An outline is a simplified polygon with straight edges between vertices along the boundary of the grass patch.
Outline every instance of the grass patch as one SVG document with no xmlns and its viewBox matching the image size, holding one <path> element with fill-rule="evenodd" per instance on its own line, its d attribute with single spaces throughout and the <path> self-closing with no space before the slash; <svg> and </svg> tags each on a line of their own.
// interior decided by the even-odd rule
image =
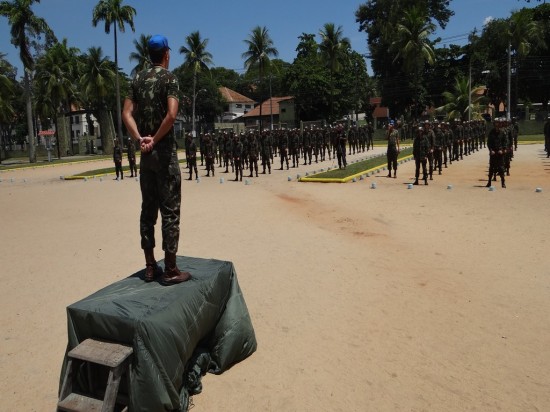
<svg viewBox="0 0 550 412">
<path fill-rule="evenodd" d="M 346 169 L 335 169 L 314 175 L 314 178 L 327 179 L 343 179 L 366 171 L 375 168 L 387 165 L 387 156 L 384 154 L 372 158 L 355 163 L 347 165 Z M 412 155 L 412 146 L 401 150 L 398 157 L 398 160 L 402 159 L 408 156 Z"/>
<path fill-rule="evenodd" d="M 66 179 L 76 179 L 88 177 L 108 175 L 117 173 L 115 167 L 110 167 L 108 168 L 96 169 L 88 171 L 71 176 L 66 177 Z M 129 172 L 130 170 L 129 166 L 122 166 L 123 172 Z M 179 164 L 186 163 L 186 159 L 179 159 Z M 139 161 L 138 164 L 139 167 Z"/>
</svg>

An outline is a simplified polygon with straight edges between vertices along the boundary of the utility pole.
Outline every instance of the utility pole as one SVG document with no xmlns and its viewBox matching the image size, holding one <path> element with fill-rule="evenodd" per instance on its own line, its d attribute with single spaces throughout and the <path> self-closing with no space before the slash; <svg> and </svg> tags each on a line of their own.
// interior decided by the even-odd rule
<svg viewBox="0 0 550 412">
<path fill-rule="evenodd" d="M 472 62 L 470 57 L 469 68 L 469 98 L 468 103 L 469 101 L 468 110 L 468 121 L 471 121 L 472 97 L 471 99 L 472 93 Z"/>
<path fill-rule="evenodd" d="M 511 119 L 511 66 L 511 41 L 509 41 L 508 48 L 508 68 L 507 95 L 507 120 L 510 121 Z"/>
</svg>

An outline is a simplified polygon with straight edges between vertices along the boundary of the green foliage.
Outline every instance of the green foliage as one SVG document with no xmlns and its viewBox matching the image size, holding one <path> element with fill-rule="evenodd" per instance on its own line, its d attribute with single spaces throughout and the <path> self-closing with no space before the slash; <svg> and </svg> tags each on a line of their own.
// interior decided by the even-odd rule
<svg viewBox="0 0 550 412">
<path fill-rule="evenodd" d="M 383 166 L 387 164 L 387 157 L 384 155 L 380 155 L 372 158 L 348 165 L 345 169 L 335 169 L 322 173 L 314 175 L 315 178 L 338 179 L 343 179 L 357 174 L 364 173 L 370 170 Z M 412 148 L 408 148 L 400 151 L 398 159 L 404 158 L 412 154 Z"/>
</svg>

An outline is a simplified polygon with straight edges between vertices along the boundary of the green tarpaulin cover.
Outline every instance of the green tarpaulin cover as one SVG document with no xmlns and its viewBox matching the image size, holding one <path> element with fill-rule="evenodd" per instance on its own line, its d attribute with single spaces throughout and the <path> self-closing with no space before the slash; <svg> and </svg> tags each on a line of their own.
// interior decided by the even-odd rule
<svg viewBox="0 0 550 412">
<path fill-rule="evenodd" d="M 256 350 L 257 344 L 251 321 L 232 262 L 177 256 L 178 268 L 192 273 L 192 279 L 179 285 L 163 286 L 156 282 L 144 283 L 144 270 L 115 283 L 68 307 L 68 341 L 67 352 L 88 338 L 92 338 L 131 345 L 134 352 L 129 378 L 129 408 L 130 412 L 143 411 L 186 411 L 189 396 L 201 392 L 200 378 L 207 372 L 219 374 L 251 355 Z M 62 368 L 61 380 L 68 360 L 65 356 Z M 78 381 L 86 381 L 83 371 Z"/>
</svg>

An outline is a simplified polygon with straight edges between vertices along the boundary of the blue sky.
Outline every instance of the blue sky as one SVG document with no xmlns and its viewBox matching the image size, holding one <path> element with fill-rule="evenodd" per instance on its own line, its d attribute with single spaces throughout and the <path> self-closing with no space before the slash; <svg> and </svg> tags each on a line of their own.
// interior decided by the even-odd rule
<svg viewBox="0 0 550 412">
<path fill-rule="evenodd" d="M 208 50 L 212 53 L 215 66 L 221 66 L 243 72 L 242 53 L 246 51 L 244 41 L 256 25 L 266 26 L 282 60 L 293 62 L 299 34 L 305 33 L 318 33 L 326 22 L 342 26 L 344 35 L 350 39 L 353 49 L 362 54 L 368 53 L 366 35 L 358 31 L 358 25 L 355 21 L 355 11 L 362 2 L 355 0 L 296 0 L 260 1 L 243 0 L 231 2 L 219 0 L 125 0 L 124 4 L 130 5 L 138 11 L 134 20 L 136 32 L 132 32 L 129 28 L 119 36 L 119 64 L 127 74 L 133 66 L 128 57 L 134 49 L 133 42 L 141 34 L 163 34 L 168 37 L 172 50 L 171 69 L 184 62 L 179 49 L 185 42 L 185 37 L 193 31 L 199 30 L 202 38 L 209 38 Z M 40 4 L 32 6 L 36 15 L 45 18 L 59 39 L 67 38 L 70 46 L 79 48 L 83 53 L 91 46 L 101 46 L 105 55 L 114 60 L 113 34 L 107 35 L 101 22 L 95 29 L 91 23 L 92 11 L 98 0 L 42 0 Z M 508 17 L 511 11 L 524 7 L 533 7 L 538 4 L 515 0 L 451 0 L 451 8 L 455 13 L 444 32 L 440 30 L 435 34 L 443 38 L 465 35 L 476 27 L 481 30 L 485 19 Z M 6 18 L 0 16 L 0 52 L 7 54 L 7 60 L 18 68 L 21 75 L 18 51 L 10 43 L 9 25 Z M 452 43 L 463 44 L 466 36 L 462 36 Z"/>
</svg>

